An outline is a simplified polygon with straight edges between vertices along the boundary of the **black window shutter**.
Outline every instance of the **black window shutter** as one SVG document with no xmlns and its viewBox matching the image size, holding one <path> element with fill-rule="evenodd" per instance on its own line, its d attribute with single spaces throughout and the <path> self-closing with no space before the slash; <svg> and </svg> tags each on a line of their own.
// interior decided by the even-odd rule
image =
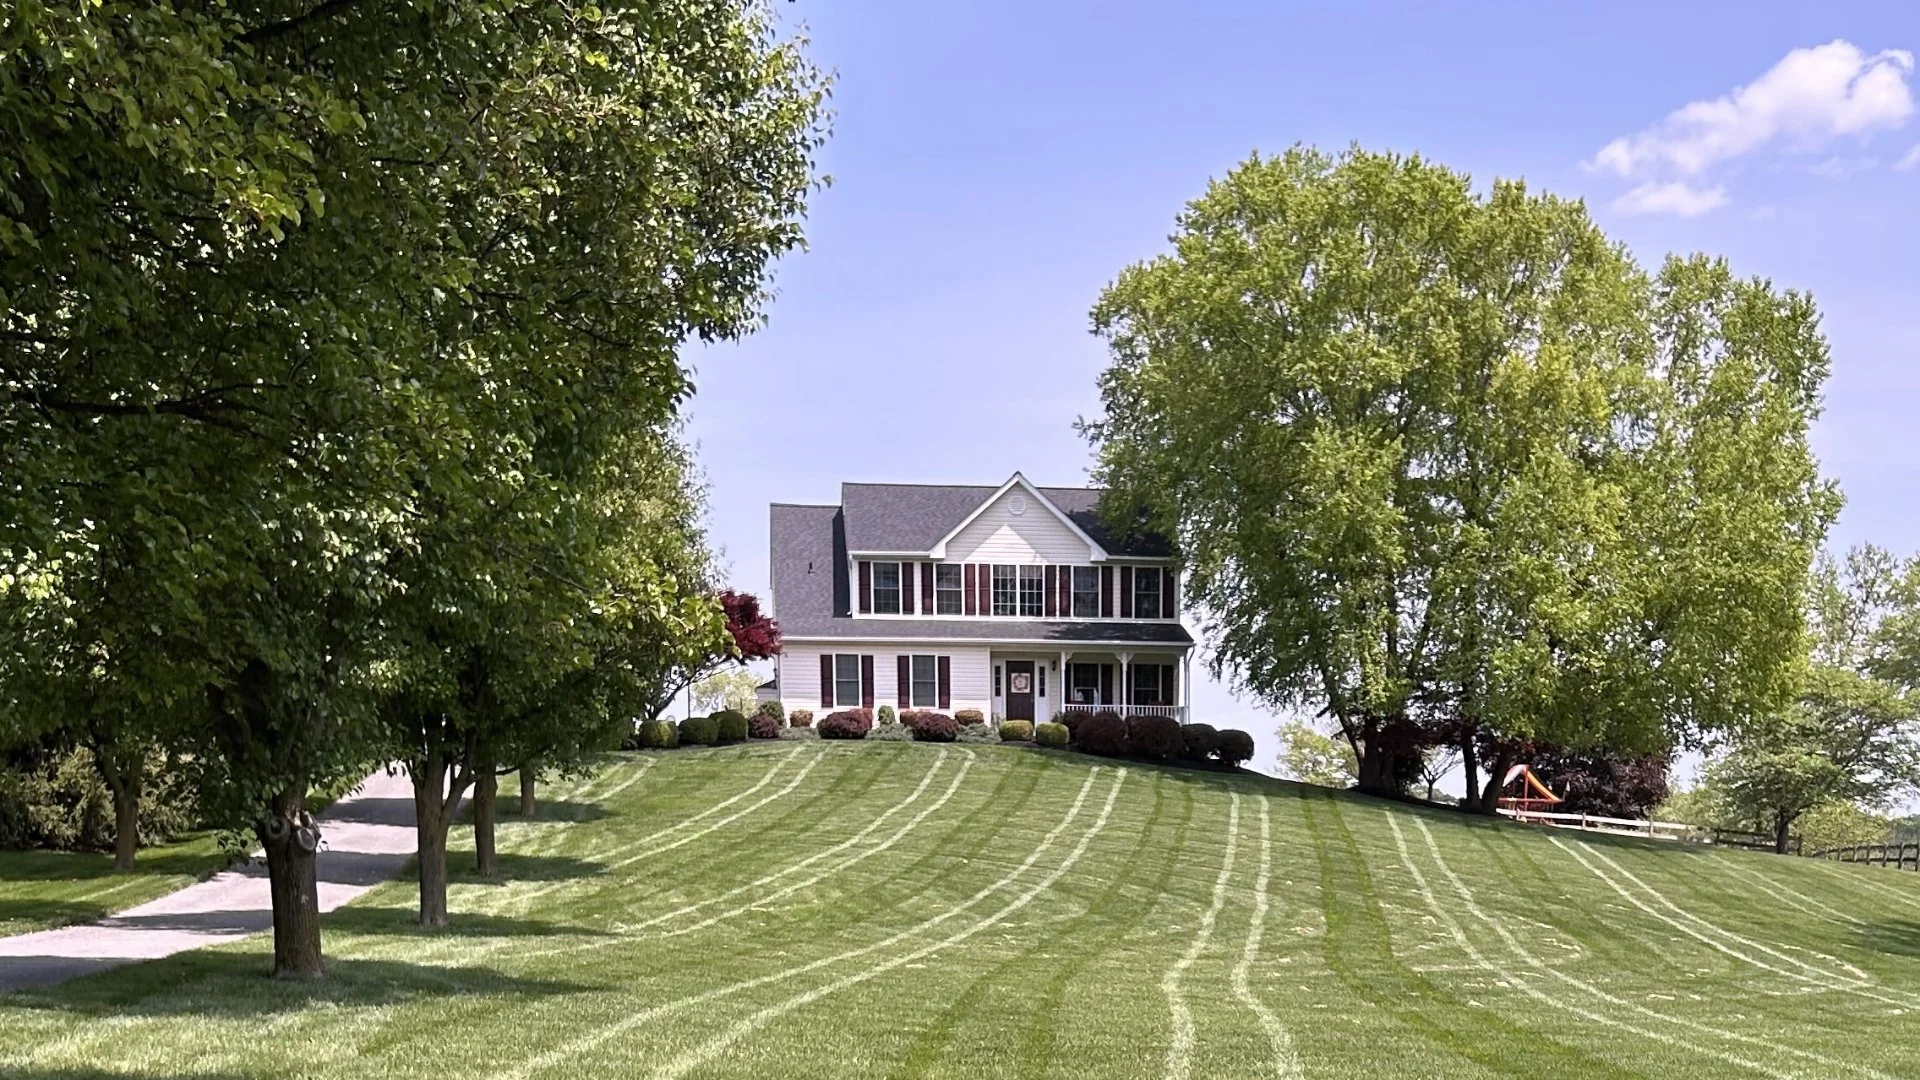
<svg viewBox="0 0 1920 1080">
<path fill-rule="evenodd" d="M 900 566 L 900 574 L 901 610 L 902 614 L 910 615 L 915 613 L 914 569 L 916 564 L 909 562 L 902 562 Z"/>
<path fill-rule="evenodd" d="M 898 705 L 902 710 L 911 707 L 911 658 L 907 655 L 903 654 L 897 657 L 898 684 L 897 697 Z"/>
<path fill-rule="evenodd" d="M 1178 691 L 1177 678 L 1179 669 L 1178 665 L 1169 664 L 1163 666 L 1163 672 L 1161 680 L 1162 691 L 1165 696 L 1163 703 L 1170 706 L 1177 705 L 1180 699 Z"/>
<path fill-rule="evenodd" d="M 1170 567 L 1163 567 L 1161 571 L 1161 617 L 1168 619 L 1177 618 L 1177 612 L 1174 605 L 1175 599 L 1174 570 Z"/>
<path fill-rule="evenodd" d="M 1112 594 L 1113 590 L 1113 566 L 1101 566 L 1100 571 L 1100 618 L 1110 618 L 1113 614 Z"/>
<path fill-rule="evenodd" d="M 950 708 L 951 702 L 951 671 L 950 656 L 942 655 L 937 658 L 938 706 L 942 710 Z"/>
<path fill-rule="evenodd" d="M 965 614 L 970 616 L 978 614 L 976 603 L 976 586 L 975 582 L 976 568 L 974 564 L 965 564 L 964 569 L 964 606 Z"/>
<path fill-rule="evenodd" d="M 871 709 L 874 705 L 875 697 L 875 672 L 874 657 L 870 655 L 861 655 L 862 707 Z"/>
<path fill-rule="evenodd" d="M 1130 566 L 1120 568 L 1120 609 L 1122 618 L 1133 618 L 1134 569 Z"/>
<path fill-rule="evenodd" d="M 1113 690 L 1113 664 L 1101 664 L 1100 669 L 1100 699 L 1103 704 L 1112 704 L 1115 700 Z"/>
<path fill-rule="evenodd" d="M 933 563 L 920 563 L 919 567 L 920 575 L 921 613 L 930 615 L 935 613 L 936 607 L 934 591 L 934 574 Z"/>
<path fill-rule="evenodd" d="M 860 613 L 867 614 L 872 613 L 872 566 L 870 561 L 862 560 L 858 564 L 858 608 Z"/>
<path fill-rule="evenodd" d="M 1044 592 L 1045 598 L 1044 615 L 1049 618 L 1057 617 L 1059 613 L 1057 602 L 1057 568 L 1053 565 L 1047 565 L 1044 570 Z"/>
<path fill-rule="evenodd" d="M 820 658 L 821 684 L 821 704 L 823 708 L 831 708 L 835 705 L 834 690 L 834 657 L 830 654 L 823 654 Z"/>
</svg>

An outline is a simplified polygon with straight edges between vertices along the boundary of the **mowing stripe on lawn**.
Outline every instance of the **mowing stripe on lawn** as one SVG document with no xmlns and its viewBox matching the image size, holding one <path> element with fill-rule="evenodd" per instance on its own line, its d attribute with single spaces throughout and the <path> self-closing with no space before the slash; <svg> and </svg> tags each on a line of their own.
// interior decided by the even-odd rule
<svg viewBox="0 0 1920 1080">
<path fill-rule="evenodd" d="M 1780 1080 L 1794 1080 L 1793 1076 L 1756 1062 L 1696 1045 L 1683 1040 L 1597 1013 L 1549 995 L 1519 978 L 1509 978 L 1504 970 L 1487 959 L 1471 941 L 1452 914 L 1441 905 L 1423 873 L 1412 859 L 1397 815 L 1390 812 L 1386 815 L 1402 864 L 1413 879 L 1422 898 L 1455 943 L 1474 963 L 1496 978 L 1498 985 L 1513 987 L 1538 1002 L 1596 1023 L 1712 1057 L 1724 1063 L 1756 1071 Z M 1539 965 L 1517 948 L 1515 954 L 1533 967 Z"/>
<path fill-rule="evenodd" d="M 594 796 L 594 801 L 604 804 L 610 802 L 614 797 L 627 789 L 644 777 L 658 759 L 654 757 L 648 757 L 643 760 L 639 769 L 630 777 L 606 791 L 598 793 Z"/>
<path fill-rule="evenodd" d="M 1172 1019 L 1170 1044 L 1165 1058 L 1164 1075 L 1170 1080 L 1185 1080 L 1190 1074 L 1195 1032 L 1192 1016 L 1180 986 L 1181 977 L 1207 946 L 1220 911 L 1225 903 L 1227 884 L 1232 874 L 1238 842 L 1240 794 L 1236 791 L 1230 793 L 1226 847 L 1221 868 L 1214 884 L 1210 903 L 1188 948 L 1168 970 L 1161 980 L 1161 989 L 1167 1000 Z"/>
<path fill-rule="evenodd" d="M 1102 769 L 1090 769 L 1069 812 L 1019 865 L 1002 878 L 978 892 L 973 898 L 913 927 L 872 944 L 684 998 L 635 1013 L 576 1038 L 509 1071 L 497 1075 L 508 1077 L 525 1077 L 597 1047 L 609 1039 L 669 1013 L 741 992 L 809 973 L 839 962 L 864 956 L 911 938 L 964 912 L 1007 885 L 1032 866 L 1079 814 L 1087 795 Z"/>
<path fill-rule="evenodd" d="M 646 849 L 645 844 L 706 818 L 766 786 L 780 769 L 798 754 L 797 750 L 778 760 L 763 778 L 751 788 L 681 822 L 634 842 L 616 847 L 613 851 L 602 853 L 602 857 L 623 852 L 634 852 L 604 866 L 601 871 L 605 875 L 688 844 L 721 828 L 791 793 L 824 757 L 824 753 L 815 753 L 783 787 L 734 813 L 721 818 L 659 847 Z M 568 882 L 556 882 L 520 894 L 514 898 L 516 910 L 523 910 L 539 897 L 572 884 Z M 644 849 L 634 853 L 635 847 Z"/>
<path fill-rule="evenodd" d="M 1550 841 L 1561 848 L 1641 910 L 1719 952 L 1757 968 L 1779 975 L 1813 989 L 1821 989 L 1853 994 L 1906 1010 L 1912 1007 L 1913 1002 L 1884 995 L 1868 988 L 1871 984 L 1862 971 L 1858 980 L 1849 981 L 1720 928 L 1677 907 L 1654 890 L 1608 860 L 1622 874 L 1661 903 L 1693 921 L 1730 939 L 1805 969 L 1801 971 L 1780 967 L 1749 955 L 1712 938 L 1684 922 L 1656 910 L 1625 888 L 1602 867 L 1596 866 L 1578 851 L 1553 836 Z"/>
<path fill-rule="evenodd" d="M 1001 922 L 1023 908 L 1062 877 L 1079 861 L 1094 838 L 1105 828 L 1128 770 L 1119 768 L 1098 817 L 1065 859 L 1033 886 L 992 915 L 941 940 L 761 1010 L 741 1020 L 693 1051 L 686 1052 L 653 1073 L 657 1080 L 674 1080 L 716 1057 L 735 1042 L 778 1017 L 964 941 Z M 1039 855 L 1080 812 L 1092 780 L 1091 774 L 1065 819 L 1017 869 L 954 910 L 965 910 L 1008 884 L 1036 862 Z"/>
<path fill-rule="evenodd" d="M 1272 859 L 1269 802 L 1265 795 L 1258 795 L 1260 829 L 1259 866 L 1256 877 L 1250 926 L 1240 958 L 1232 970 L 1230 981 L 1234 995 L 1256 1015 L 1269 1042 L 1277 1075 L 1283 1078 L 1301 1077 L 1301 1068 L 1287 1028 L 1251 989 L 1248 972 L 1259 955 L 1264 928 L 1269 909 L 1268 891 Z"/>
<path fill-rule="evenodd" d="M 1812 917 L 1859 927 L 1867 925 L 1863 920 L 1805 895 L 1741 864 L 1738 859 L 1725 856 L 1716 856 L 1716 862 L 1739 875 L 1788 906 Z"/>
<path fill-rule="evenodd" d="M 622 927 L 616 935 L 553 949 L 515 953 L 516 958 L 527 959 L 556 954 L 599 949 L 625 943 L 644 937 L 664 938 L 687 935 L 743 913 L 747 908 L 728 910 L 686 927 L 680 927 L 655 935 L 644 935 L 640 932 L 757 890 L 860 843 L 924 794 L 948 756 L 943 747 L 915 789 L 904 799 L 882 813 L 858 833 L 834 845 L 762 877 L 709 898 L 665 912 L 628 927 Z M 962 750 L 966 757 L 941 798 L 924 808 L 887 839 L 807 879 L 790 884 L 766 896 L 756 898 L 755 907 L 780 899 L 889 849 L 952 799 L 974 764 L 974 753 Z"/>
<path fill-rule="evenodd" d="M 1864 890 L 1896 901 L 1905 906 L 1920 910 L 1920 897 L 1911 896 L 1899 888 L 1871 878 L 1876 868 L 1858 864 L 1845 864 L 1822 859 L 1810 859 L 1810 864 L 1817 866 L 1833 880 L 1842 881 L 1848 885 L 1862 887 L 1851 890 L 1858 894 Z"/>
<path fill-rule="evenodd" d="M 1889 1075 L 1870 1068 L 1777 1042 L 1724 1029 L 1653 1009 L 1620 997 L 1540 961 L 1501 921 L 1484 910 L 1470 888 L 1448 864 L 1424 819 L 1413 817 L 1433 862 L 1449 880 L 1471 915 L 1494 930 L 1516 958 L 1533 970 L 1545 974 L 1614 1006 L 1626 1008 L 1651 1019 L 1675 1025 L 1710 1036 L 1800 1058 L 1820 1065 L 1829 1070 L 1842 1069 L 1879 1080 L 1898 1080 Z M 1638 1028 L 1628 1028 L 1639 1034 L 1675 1045 L 1683 1045 L 1728 1063 L 1768 1070 L 1739 1058 L 1680 1043 L 1657 1033 Z"/>
</svg>

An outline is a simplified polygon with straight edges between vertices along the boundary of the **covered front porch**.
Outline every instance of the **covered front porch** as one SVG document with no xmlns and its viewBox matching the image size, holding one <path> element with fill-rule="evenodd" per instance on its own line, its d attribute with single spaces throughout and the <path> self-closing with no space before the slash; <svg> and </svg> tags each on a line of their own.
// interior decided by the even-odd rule
<svg viewBox="0 0 1920 1080">
<path fill-rule="evenodd" d="M 1055 652 L 995 651 L 991 657 L 993 711 L 1001 719 L 1057 720 L 1065 713 L 1111 710 L 1126 715 L 1157 715 L 1171 717 L 1183 724 L 1189 722 L 1187 651 L 1141 648 L 1109 651 L 1063 650 Z"/>
</svg>

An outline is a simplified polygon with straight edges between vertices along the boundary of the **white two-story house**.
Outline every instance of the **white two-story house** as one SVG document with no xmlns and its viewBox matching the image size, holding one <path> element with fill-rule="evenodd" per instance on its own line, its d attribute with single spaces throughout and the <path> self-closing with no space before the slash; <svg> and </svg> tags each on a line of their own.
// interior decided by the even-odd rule
<svg viewBox="0 0 1920 1080">
<path fill-rule="evenodd" d="M 761 691 L 790 710 L 893 706 L 898 709 L 979 710 L 989 717 L 1045 721 L 1071 710 L 1171 715 L 1185 723 L 1191 637 L 1179 620 L 1178 577 L 1168 544 L 1158 536 L 1115 536 L 1096 515 L 1098 489 L 1037 487 L 1017 473 L 1000 487 L 844 483 L 839 504 L 771 506 L 771 605 L 784 639 L 775 679 Z"/>
</svg>

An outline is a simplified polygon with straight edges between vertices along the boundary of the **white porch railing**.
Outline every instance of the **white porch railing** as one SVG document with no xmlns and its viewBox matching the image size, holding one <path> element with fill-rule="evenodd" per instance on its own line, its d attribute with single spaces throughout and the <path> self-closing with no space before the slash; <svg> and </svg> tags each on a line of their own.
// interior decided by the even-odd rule
<svg viewBox="0 0 1920 1080">
<path fill-rule="evenodd" d="M 1059 707 L 1060 713 L 1092 713 L 1104 711 L 1110 711 L 1123 716 L 1163 716 L 1170 717 L 1183 724 L 1187 723 L 1187 710 L 1185 706 L 1177 705 L 1146 705 L 1142 704 L 1128 705 L 1110 703 L 1098 704 L 1069 703 Z"/>
</svg>

